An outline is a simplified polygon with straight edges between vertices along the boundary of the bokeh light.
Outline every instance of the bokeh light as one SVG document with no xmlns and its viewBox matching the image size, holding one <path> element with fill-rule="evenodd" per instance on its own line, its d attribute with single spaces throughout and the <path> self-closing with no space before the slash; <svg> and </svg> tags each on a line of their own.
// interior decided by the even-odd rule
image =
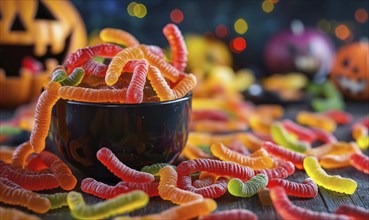
<svg viewBox="0 0 369 220">
<path fill-rule="evenodd" d="M 279 1 L 280 0 L 270 0 L 273 4 L 277 4 Z"/>
<path fill-rule="evenodd" d="M 262 5 L 262 9 L 265 13 L 269 13 L 273 11 L 274 10 L 274 6 L 273 2 L 269 0 L 264 0 L 266 1 L 263 1 Z"/>
<path fill-rule="evenodd" d="M 215 33 L 218 38 L 222 38 L 226 36 L 227 36 L 228 32 L 228 30 L 227 26 L 223 25 L 225 24 L 221 24 L 217 26 L 215 30 Z"/>
<path fill-rule="evenodd" d="M 147 12 L 146 6 L 142 4 L 136 4 L 133 9 L 133 12 L 134 16 L 139 17 L 137 18 L 142 18 L 146 16 Z"/>
<path fill-rule="evenodd" d="M 245 50 L 246 48 L 246 40 L 244 38 L 240 37 L 237 37 L 233 39 L 230 43 L 230 47 L 233 52 L 238 53 L 239 53 Z"/>
<path fill-rule="evenodd" d="M 246 33 L 247 29 L 248 29 L 248 25 L 246 21 L 244 19 L 240 18 L 239 19 L 238 18 L 234 24 L 234 28 L 237 33 L 242 35 L 242 34 Z"/>
<path fill-rule="evenodd" d="M 321 19 L 318 23 L 317 27 L 323 31 L 328 33 L 329 32 L 332 30 L 332 27 L 330 22 L 324 19 L 322 21 Z"/>
<path fill-rule="evenodd" d="M 351 31 L 350 30 L 347 26 L 348 25 L 343 24 L 341 24 L 337 26 L 335 30 L 335 33 L 337 37 L 338 38 L 342 40 L 346 40 L 349 39 L 350 35 L 351 35 Z"/>
<path fill-rule="evenodd" d="M 170 14 L 170 18 L 174 23 L 178 24 L 182 22 L 184 18 L 184 16 L 183 12 L 179 9 L 174 9 Z"/>
<path fill-rule="evenodd" d="M 360 8 L 356 10 L 355 13 L 355 17 L 356 21 L 360 23 L 364 23 L 368 21 L 368 13 L 364 8 Z"/>
<path fill-rule="evenodd" d="M 129 3 L 127 7 L 127 11 L 130 16 L 135 16 L 134 13 L 134 7 L 138 4 L 136 2 L 133 2 Z"/>
</svg>

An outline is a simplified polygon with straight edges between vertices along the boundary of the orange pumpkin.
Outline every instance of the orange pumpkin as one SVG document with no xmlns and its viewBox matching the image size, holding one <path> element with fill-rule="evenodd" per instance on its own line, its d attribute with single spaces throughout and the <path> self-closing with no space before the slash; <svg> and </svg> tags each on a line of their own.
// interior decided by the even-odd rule
<svg viewBox="0 0 369 220">
<path fill-rule="evenodd" d="M 30 0 L 24 1 L 9 0 L 5 1 L 0 1 L 0 52 L 0 68 L 1 72 L 0 83 L 0 106 L 15 106 L 29 101 L 39 95 L 42 87 L 45 83 L 50 70 L 50 64 L 62 63 L 68 54 L 86 45 L 86 32 L 83 22 L 74 6 L 68 1 L 40 0 Z M 44 69 L 41 73 L 31 74 L 31 77 L 25 76 L 30 73 L 21 69 L 22 60 L 26 57 L 32 57 L 44 65 Z M 19 87 L 8 89 L 18 83 Z M 54 59 L 54 61 L 49 60 Z"/>
<path fill-rule="evenodd" d="M 361 42 L 359 43 L 353 43 L 340 48 L 336 55 L 333 67 L 331 73 L 331 78 L 335 84 L 344 95 L 346 97 L 350 99 L 357 100 L 369 100 L 369 44 L 366 42 Z"/>
</svg>

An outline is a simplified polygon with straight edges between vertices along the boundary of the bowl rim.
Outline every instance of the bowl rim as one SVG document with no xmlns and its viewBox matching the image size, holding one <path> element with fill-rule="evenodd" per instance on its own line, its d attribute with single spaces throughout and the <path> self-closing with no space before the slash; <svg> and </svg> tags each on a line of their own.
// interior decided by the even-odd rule
<svg viewBox="0 0 369 220">
<path fill-rule="evenodd" d="M 156 102 L 133 103 L 102 103 L 84 102 L 69 100 L 61 99 L 59 100 L 66 101 L 67 104 L 80 105 L 98 107 L 111 107 L 109 108 L 116 107 L 143 107 L 150 106 L 167 105 L 184 101 L 186 101 L 192 98 L 192 93 L 188 93 L 188 94 L 181 98 L 172 100 Z"/>
</svg>

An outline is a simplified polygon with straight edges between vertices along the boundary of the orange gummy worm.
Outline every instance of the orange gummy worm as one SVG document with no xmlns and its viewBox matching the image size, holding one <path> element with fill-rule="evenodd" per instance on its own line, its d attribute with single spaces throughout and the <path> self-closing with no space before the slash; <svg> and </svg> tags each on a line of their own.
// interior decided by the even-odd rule
<svg viewBox="0 0 369 220">
<path fill-rule="evenodd" d="M 171 100 L 175 98 L 174 94 L 172 90 L 166 81 L 164 77 L 160 72 L 158 68 L 155 67 L 150 65 L 149 68 L 148 74 L 148 78 L 153 88 L 157 94 L 161 101 Z"/>
<path fill-rule="evenodd" d="M 12 165 L 18 167 L 24 168 L 26 166 L 26 162 L 29 155 L 33 153 L 34 151 L 29 141 L 27 141 L 18 146 L 15 150 L 12 157 Z"/>
<path fill-rule="evenodd" d="M 122 89 L 95 89 L 79 87 L 69 86 L 63 86 L 63 87 L 59 89 L 59 93 L 61 97 L 61 98 L 69 100 L 80 101 L 84 102 L 105 103 L 103 102 L 122 103 L 126 103 L 126 93 L 127 89 L 126 88 Z"/>
<path fill-rule="evenodd" d="M 138 40 L 131 34 L 123 30 L 111 28 L 104 28 L 104 29 L 100 31 L 99 36 L 104 42 L 106 42 L 124 45 L 127 47 L 132 47 L 137 46 L 140 44 Z"/>
<path fill-rule="evenodd" d="M 195 75 L 191 74 L 185 75 L 185 76 L 173 89 L 174 94 L 176 99 L 180 98 L 184 96 L 196 86 L 197 82 Z"/>
<path fill-rule="evenodd" d="M 57 101 L 58 101 L 60 97 L 58 91 L 62 86 L 57 82 L 50 82 L 47 89 L 40 96 L 36 105 L 35 116 L 35 121 L 33 129 L 30 137 L 30 141 L 31 145 L 35 152 L 41 152 L 45 147 L 45 140 L 47 137 L 50 125 L 52 108 Z"/>
</svg>

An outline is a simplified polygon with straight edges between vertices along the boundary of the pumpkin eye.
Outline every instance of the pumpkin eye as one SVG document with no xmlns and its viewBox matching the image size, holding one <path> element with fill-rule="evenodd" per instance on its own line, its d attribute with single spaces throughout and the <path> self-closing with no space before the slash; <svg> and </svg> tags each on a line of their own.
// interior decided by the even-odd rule
<svg viewBox="0 0 369 220">
<path fill-rule="evenodd" d="M 345 58 L 342 63 L 343 67 L 347 68 L 349 66 L 349 62 L 348 58 Z"/>
<path fill-rule="evenodd" d="M 11 26 L 10 30 L 13 31 L 24 31 L 26 30 L 24 25 L 23 24 L 22 20 L 21 20 L 19 15 L 17 13 L 16 16 L 15 16 L 13 24 Z"/>
<path fill-rule="evenodd" d="M 45 6 L 43 2 L 39 1 L 38 2 L 38 7 L 37 12 L 35 18 L 36 19 L 53 20 L 57 20 L 47 7 Z"/>
</svg>

